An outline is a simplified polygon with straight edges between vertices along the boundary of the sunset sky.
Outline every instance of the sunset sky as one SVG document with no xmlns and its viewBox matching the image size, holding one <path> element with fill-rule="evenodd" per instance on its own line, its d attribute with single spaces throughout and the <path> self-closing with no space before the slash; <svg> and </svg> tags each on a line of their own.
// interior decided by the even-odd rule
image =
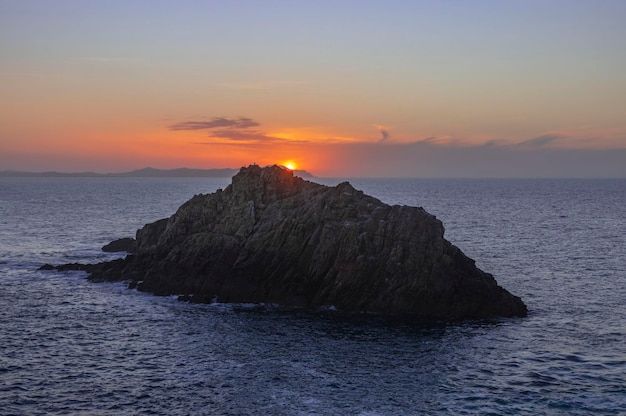
<svg viewBox="0 0 626 416">
<path fill-rule="evenodd" d="M 0 170 L 117 172 L 147 167 L 235 168 L 250 164 L 293 163 L 320 176 L 470 177 L 626 177 L 626 0 L 361 1 L 176 1 L 0 0 Z"/>
</svg>

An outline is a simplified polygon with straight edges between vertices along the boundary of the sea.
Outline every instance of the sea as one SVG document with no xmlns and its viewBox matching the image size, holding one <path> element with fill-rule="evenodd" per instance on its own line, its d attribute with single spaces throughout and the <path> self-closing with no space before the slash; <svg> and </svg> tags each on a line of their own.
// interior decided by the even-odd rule
<svg viewBox="0 0 626 416">
<path fill-rule="evenodd" d="M 351 179 L 352 186 L 385 202 L 423 207 L 444 222 L 446 238 L 475 260 L 480 268 L 494 275 L 499 284 L 523 299 L 530 309 L 528 317 L 444 323 L 398 321 L 371 314 L 346 314 L 333 310 L 288 310 L 276 305 L 238 304 L 190 304 L 129 289 L 122 283 L 91 283 L 82 272 L 38 271 L 40 265 L 110 260 L 123 255 L 102 253 L 101 247 L 113 239 L 132 236 L 143 224 L 169 216 L 192 195 L 212 192 L 229 184 L 230 178 L 0 178 L 0 415 L 573 415 L 626 415 L 626 179 Z M 345 179 L 313 179 L 330 186 Z"/>
</svg>

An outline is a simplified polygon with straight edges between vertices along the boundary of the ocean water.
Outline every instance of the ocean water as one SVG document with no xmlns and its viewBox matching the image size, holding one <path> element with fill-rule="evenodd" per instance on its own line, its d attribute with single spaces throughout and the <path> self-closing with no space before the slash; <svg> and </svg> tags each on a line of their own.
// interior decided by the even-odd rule
<svg viewBox="0 0 626 416">
<path fill-rule="evenodd" d="M 111 240 L 131 235 L 144 224 L 172 214 L 180 204 L 194 195 L 225 187 L 230 179 L 4 178 L 0 180 L 0 415 L 482 415 L 626 415 L 626 180 L 416 180 L 352 179 L 353 186 L 388 203 L 421 206 L 444 221 L 446 237 L 528 305 L 529 317 L 437 325 L 396 322 L 373 316 L 346 316 L 333 311 L 288 311 L 268 305 L 194 305 L 127 289 L 122 283 L 89 283 L 81 272 L 43 272 L 36 269 L 44 263 L 88 262 L 114 258 L 119 255 L 101 253 L 100 247 Z M 327 179 L 318 181 L 333 185 L 340 181 Z"/>
</svg>

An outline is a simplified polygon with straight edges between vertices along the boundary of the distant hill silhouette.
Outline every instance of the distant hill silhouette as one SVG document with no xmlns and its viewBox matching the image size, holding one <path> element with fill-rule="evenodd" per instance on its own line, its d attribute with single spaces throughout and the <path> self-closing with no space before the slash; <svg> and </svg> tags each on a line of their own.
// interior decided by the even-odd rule
<svg viewBox="0 0 626 416">
<path fill-rule="evenodd" d="M 217 169 L 194 169 L 188 168 L 166 169 L 157 169 L 149 167 L 128 172 L 108 174 L 107 176 L 120 177 L 233 177 L 240 169 L 227 168 Z"/>
<path fill-rule="evenodd" d="M 113 173 L 75 172 L 59 172 L 55 171 L 39 172 L 31 172 L 8 170 L 0 171 L 0 177 L 123 177 L 152 177 L 156 178 L 161 177 L 211 177 L 228 178 L 233 176 L 239 172 L 239 169 L 230 168 L 212 169 L 195 169 L 187 168 L 165 169 L 158 169 L 148 167 L 127 172 Z M 306 170 L 295 170 L 293 175 L 305 178 L 315 177 Z"/>
</svg>

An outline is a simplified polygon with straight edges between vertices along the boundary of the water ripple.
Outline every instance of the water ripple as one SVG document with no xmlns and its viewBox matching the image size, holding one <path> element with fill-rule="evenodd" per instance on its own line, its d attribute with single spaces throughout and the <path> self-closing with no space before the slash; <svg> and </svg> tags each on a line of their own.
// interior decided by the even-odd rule
<svg viewBox="0 0 626 416">
<path fill-rule="evenodd" d="M 365 181 L 354 185 L 386 201 L 424 206 L 444 220 L 447 236 L 478 261 L 479 266 L 494 273 L 500 284 L 523 297 L 531 311 L 529 318 L 469 322 L 453 325 L 420 325 L 368 316 L 346 316 L 330 311 L 286 311 L 271 305 L 192 305 L 129 290 L 122 284 L 91 284 L 80 273 L 36 272 L 40 264 L 111 259 L 96 249 L 111 239 L 131 234 L 145 222 L 169 214 L 191 194 L 210 191 L 205 181 L 118 181 L 52 180 L 44 183 L 18 180 L 1 182 L 3 201 L 0 211 L 0 340 L 0 413 L 8 415 L 169 415 L 208 414 L 297 415 L 312 414 L 385 415 L 446 414 L 547 415 L 626 415 L 626 312 L 623 301 L 626 297 L 626 222 L 624 182 L 512 181 Z"/>
</svg>

